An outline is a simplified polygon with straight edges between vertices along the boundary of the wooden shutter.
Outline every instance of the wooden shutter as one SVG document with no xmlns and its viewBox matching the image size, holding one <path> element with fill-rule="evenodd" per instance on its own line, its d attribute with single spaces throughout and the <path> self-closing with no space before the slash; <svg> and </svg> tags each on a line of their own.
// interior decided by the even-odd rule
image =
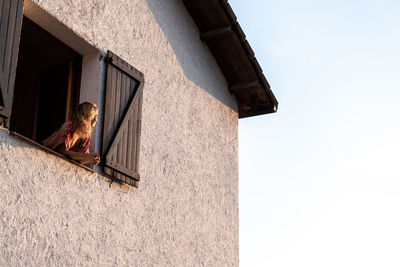
<svg viewBox="0 0 400 267">
<path fill-rule="evenodd" d="M 143 74 L 114 54 L 108 50 L 106 62 L 107 63 L 106 87 L 105 94 L 103 138 L 102 152 L 103 168 L 104 172 L 112 178 L 137 187 L 140 179 L 139 170 L 139 161 L 142 103 L 144 79 Z"/>
<path fill-rule="evenodd" d="M 23 14 L 23 0 L 0 0 L 0 67 L 1 71 L 0 76 L 0 125 L 4 125 L 7 129 L 9 125 L 9 119 L 11 111 L 15 77 L 16 71 L 20 37 Z"/>
</svg>

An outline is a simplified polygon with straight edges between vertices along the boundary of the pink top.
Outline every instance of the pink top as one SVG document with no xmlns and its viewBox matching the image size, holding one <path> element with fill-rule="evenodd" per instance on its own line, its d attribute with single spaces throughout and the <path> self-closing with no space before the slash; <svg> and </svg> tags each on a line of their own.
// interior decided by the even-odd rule
<svg viewBox="0 0 400 267">
<path fill-rule="evenodd" d="M 83 139 L 82 138 L 77 140 L 73 147 L 71 147 L 71 143 L 75 130 L 71 121 L 65 123 L 56 131 L 49 137 L 42 142 L 43 145 L 52 149 L 55 150 L 61 145 L 65 146 L 66 151 L 72 150 L 70 151 L 85 153 L 89 153 L 90 137 Z"/>
</svg>

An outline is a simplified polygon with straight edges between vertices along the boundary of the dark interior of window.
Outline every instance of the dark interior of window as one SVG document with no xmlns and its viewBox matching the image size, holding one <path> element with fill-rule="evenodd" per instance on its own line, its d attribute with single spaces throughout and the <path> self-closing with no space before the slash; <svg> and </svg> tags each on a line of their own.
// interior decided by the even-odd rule
<svg viewBox="0 0 400 267">
<path fill-rule="evenodd" d="M 10 130 L 17 132 L 26 137 L 39 142 L 45 139 L 50 135 L 66 121 L 70 119 L 74 109 L 79 103 L 80 77 L 82 62 L 82 56 L 70 48 L 29 19 L 25 17 L 23 19 L 19 52 L 14 92 L 14 97 L 10 123 Z"/>
</svg>

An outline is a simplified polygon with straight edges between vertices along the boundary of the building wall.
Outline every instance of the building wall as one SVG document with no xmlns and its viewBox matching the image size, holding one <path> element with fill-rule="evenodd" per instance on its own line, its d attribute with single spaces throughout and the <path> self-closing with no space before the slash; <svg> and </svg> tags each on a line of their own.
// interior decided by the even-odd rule
<svg viewBox="0 0 400 267">
<path fill-rule="evenodd" d="M 47 153 L 9 134 L 4 129 L 0 129 L 0 213 L 0 266 L 86 265 L 173 266 L 237 266 L 238 262 L 238 117 L 236 110 L 236 102 L 228 92 L 225 80 L 205 45 L 199 40 L 197 30 L 180 0 L 130 0 L 122 1 L 90 0 L 34 0 L 34 2 L 94 46 L 104 51 L 109 49 L 144 73 L 145 77 L 143 112 L 140 174 L 142 179 L 138 189 L 114 183 L 109 188 L 109 180 Z"/>
</svg>

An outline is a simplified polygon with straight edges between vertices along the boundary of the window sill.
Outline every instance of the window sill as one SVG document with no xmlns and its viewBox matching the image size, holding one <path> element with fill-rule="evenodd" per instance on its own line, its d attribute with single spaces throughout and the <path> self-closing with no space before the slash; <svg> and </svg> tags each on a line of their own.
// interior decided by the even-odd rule
<svg viewBox="0 0 400 267">
<path fill-rule="evenodd" d="M 10 135 L 16 136 L 17 137 L 37 147 L 46 152 L 54 155 L 73 164 L 93 173 L 95 172 L 93 169 L 77 162 L 61 154 L 30 139 L 18 133 L 13 131 L 9 131 Z"/>
</svg>

